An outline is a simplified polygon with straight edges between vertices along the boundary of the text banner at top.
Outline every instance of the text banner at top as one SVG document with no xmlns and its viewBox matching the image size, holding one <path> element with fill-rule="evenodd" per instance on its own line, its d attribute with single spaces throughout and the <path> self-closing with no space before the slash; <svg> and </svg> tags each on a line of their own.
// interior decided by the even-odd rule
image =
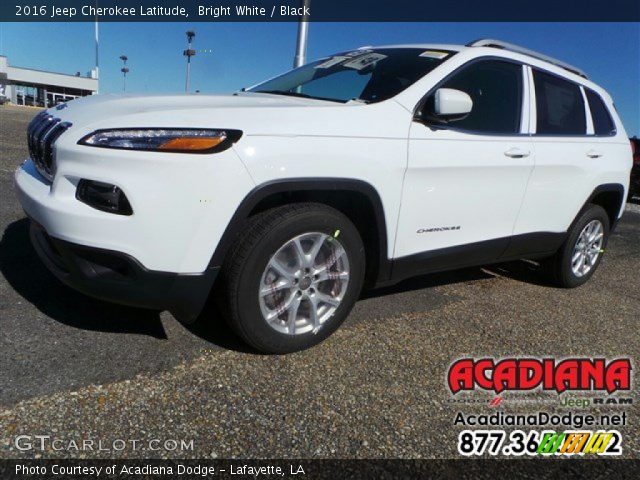
<svg viewBox="0 0 640 480">
<path fill-rule="evenodd" d="M 0 5 L 0 21 L 7 22 L 89 22 L 97 20 L 103 22 L 196 22 L 299 21 L 301 14 L 306 14 L 308 21 L 315 22 L 438 22 L 442 21 L 471 22 L 495 21 L 500 22 L 539 22 L 548 21 L 579 22 L 640 22 L 640 2 L 635 0 L 491 0 L 480 2 L 476 0 L 311 0 L 309 8 L 303 12 L 302 0 L 248 0 L 244 1 L 212 0 L 1 0 Z"/>
</svg>

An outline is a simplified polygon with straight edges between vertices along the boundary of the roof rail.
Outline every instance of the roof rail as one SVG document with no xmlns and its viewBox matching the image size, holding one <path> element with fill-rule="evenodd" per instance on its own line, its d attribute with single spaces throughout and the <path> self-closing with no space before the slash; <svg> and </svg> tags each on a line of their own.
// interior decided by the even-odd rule
<svg viewBox="0 0 640 480">
<path fill-rule="evenodd" d="M 472 47 L 489 47 L 498 48 L 526 55 L 553 64 L 587 79 L 587 76 L 584 71 L 564 62 L 532 50 L 530 50 L 520 46 L 494 39 L 479 39 L 469 43 L 465 46 Z"/>
</svg>

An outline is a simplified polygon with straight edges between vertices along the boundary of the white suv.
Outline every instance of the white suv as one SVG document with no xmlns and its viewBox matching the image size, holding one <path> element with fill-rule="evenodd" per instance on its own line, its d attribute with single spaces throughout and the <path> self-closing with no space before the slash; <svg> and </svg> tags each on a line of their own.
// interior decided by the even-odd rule
<svg viewBox="0 0 640 480">
<path fill-rule="evenodd" d="M 171 311 L 182 322 L 195 321 L 211 293 L 217 293 L 232 328 L 248 343 L 264 352 L 289 352 L 315 345 L 333 332 L 346 317 L 364 286 L 387 285 L 418 274 L 524 258 L 542 260 L 559 286 L 574 287 L 586 282 L 597 268 L 609 235 L 623 212 L 633 158 L 629 141 L 609 95 L 574 67 L 519 47 L 494 40 L 480 40 L 464 46 L 426 44 L 361 48 L 322 59 L 232 95 L 98 96 L 76 100 L 37 115 L 28 128 L 30 158 L 15 172 L 18 196 L 32 223 L 32 240 L 41 258 L 60 280 L 89 295 L 127 304 Z"/>
</svg>

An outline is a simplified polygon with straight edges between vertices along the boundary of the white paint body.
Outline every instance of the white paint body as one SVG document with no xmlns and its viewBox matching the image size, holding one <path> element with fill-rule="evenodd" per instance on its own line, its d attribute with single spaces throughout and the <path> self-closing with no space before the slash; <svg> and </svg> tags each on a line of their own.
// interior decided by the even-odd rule
<svg viewBox="0 0 640 480">
<path fill-rule="evenodd" d="M 532 232 L 565 232 L 592 191 L 601 184 L 618 183 L 627 190 L 632 161 L 629 140 L 606 92 L 588 80 L 532 57 L 493 48 L 444 46 L 460 52 L 395 97 L 372 105 L 355 102 L 340 104 L 318 100 L 251 93 L 233 95 L 115 96 L 108 95 L 88 97 L 70 102 L 66 109 L 50 113 L 74 125 L 54 144 L 58 170 L 52 184 L 39 175 L 30 160 L 16 171 L 17 193 L 26 212 L 56 238 L 83 245 L 124 252 L 151 270 L 181 273 L 202 273 L 238 206 L 254 187 L 276 180 L 315 177 L 355 179 L 369 183 L 381 197 L 387 228 L 388 258 L 396 258 L 430 250 Z M 524 82 L 522 134 L 511 136 L 476 135 L 443 129 L 434 130 L 412 120 L 414 109 L 423 96 L 448 74 L 469 61 L 483 56 L 502 57 L 522 62 Z M 535 102 L 528 65 L 538 67 L 586 86 L 602 95 L 616 123 L 617 135 L 610 137 L 536 137 L 535 132 Z M 230 150 L 208 155 L 112 150 L 79 145 L 78 140 L 98 129 L 127 127 L 208 128 L 242 130 L 243 136 Z M 115 184 L 125 192 L 135 214 L 121 217 L 94 209 L 75 198 L 76 185 L 83 178 Z M 419 228 L 462 225 L 461 229 L 420 236 Z M 598 151 L 600 157 L 589 157 L 590 151 Z M 425 48 L 443 48 L 439 45 L 421 45 Z"/>
</svg>

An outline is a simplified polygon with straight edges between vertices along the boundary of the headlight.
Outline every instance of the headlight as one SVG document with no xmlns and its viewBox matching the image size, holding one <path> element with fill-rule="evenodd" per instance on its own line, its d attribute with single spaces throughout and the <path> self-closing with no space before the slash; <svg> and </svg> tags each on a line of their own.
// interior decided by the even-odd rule
<svg viewBox="0 0 640 480">
<path fill-rule="evenodd" d="M 112 129 L 98 130 L 80 140 L 79 144 L 97 147 L 133 150 L 192 153 L 213 153 L 227 149 L 240 138 L 242 132 L 235 130 L 197 129 L 173 129 L 147 128 L 145 129 Z"/>
</svg>

